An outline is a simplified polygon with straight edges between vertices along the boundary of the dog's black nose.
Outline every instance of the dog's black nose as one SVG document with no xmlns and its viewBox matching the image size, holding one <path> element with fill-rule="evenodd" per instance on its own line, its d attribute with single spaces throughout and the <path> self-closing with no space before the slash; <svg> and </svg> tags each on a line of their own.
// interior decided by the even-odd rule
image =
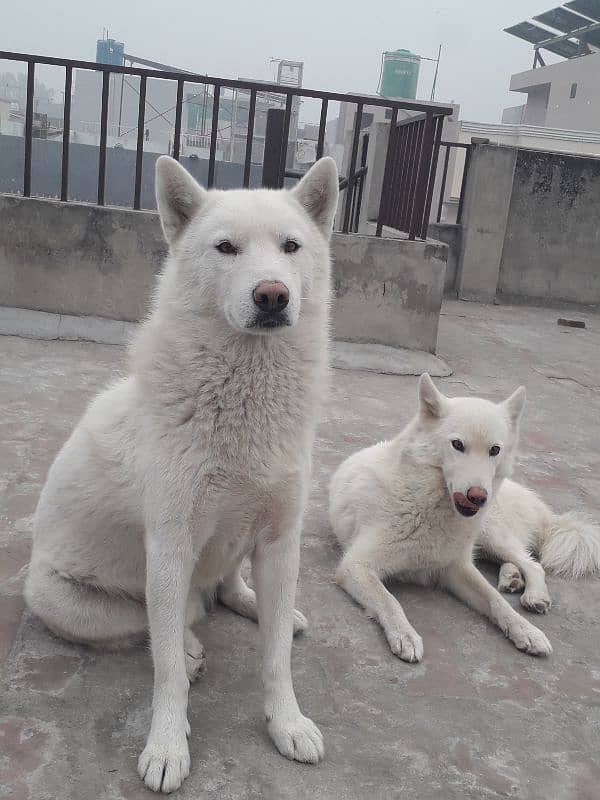
<svg viewBox="0 0 600 800">
<path fill-rule="evenodd" d="M 264 281 L 257 285 L 253 292 L 253 299 L 256 306 L 262 311 L 268 313 L 281 312 L 286 308 L 289 302 L 289 290 L 282 282 L 276 281 Z"/>
<path fill-rule="evenodd" d="M 470 487 L 467 492 L 467 499 L 476 506 L 481 507 L 486 503 L 487 499 L 487 492 L 484 488 L 480 487 Z"/>
</svg>

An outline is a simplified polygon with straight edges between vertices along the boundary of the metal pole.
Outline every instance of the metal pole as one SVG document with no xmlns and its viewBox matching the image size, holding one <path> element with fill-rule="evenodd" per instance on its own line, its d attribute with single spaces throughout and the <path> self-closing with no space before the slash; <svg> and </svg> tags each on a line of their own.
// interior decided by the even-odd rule
<svg viewBox="0 0 600 800">
<path fill-rule="evenodd" d="M 183 107 L 183 98 L 184 82 L 181 78 L 177 83 L 176 109 L 173 142 L 173 149 L 172 154 L 174 159 L 179 160 L 180 154 L 181 134 L 181 130 Z"/>
<path fill-rule="evenodd" d="M 433 102 L 435 99 L 435 93 L 438 75 L 439 65 L 441 55 L 442 45 L 441 43 L 439 46 L 437 59 L 436 60 L 436 65 L 430 100 Z"/>
<path fill-rule="evenodd" d="M 325 97 L 322 101 L 317 145 L 316 156 L 317 160 L 321 158 L 323 154 L 327 121 L 328 101 Z"/>
<path fill-rule="evenodd" d="M 449 164 L 450 150 L 450 144 L 445 145 L 446 148 L 443 171 L 440 192 L 438 208 L 436 221 L 440 224 L 442 213 L 448 168 Z"/>
<path fill-rule="evenodd" d="M 355 117 L 352 146 L 349 166 L 348 169 L 348 185 L 346 193 L 342 232 L 347 233 L 349 232 L 352 204 L 352 199 L 355 181 L 355 173 L 362 119 L 363 109 L 363 104 L 359 103 L 356 108 Z"/>
<path fill-rule="evenodd" d="M 27 79 L 26 113 L 25 117 L 24 170 L 23 196 L 28 198 L 31 194 L 31 176 L 32 154 L 33 122 L 33 117 L 34 113 L 33 109 L 35 85 L 35 63 L 31 60 L 28 64 Z"/>
<path fill-rule="evenodd" d="M 248 115 L 246 146 L 244 166 L 243 187 L 248 188 L 250 180 L 251 163 L 254 129 L 255 114 L 256 106 L 256 99 L 257 95 L 256 90 L 251 90 L 250 97 Z"/>
<path fill-rule="evenodd" d="M 118 122 L 118 136 L 120 139 L 121 133 L 121 127 L 122 115 L 123 103 L 124 81 L 124 74 L 123 72 L 122 77 L 120 93 L 119 115 Z"/>
<path fill-rule="evenodd" d="M 276 189 L 281 188 L 280 180 L 281 164 L 287 142 L 284 142 L 285 116 L 285 109 L 272 108 L 267 111 L 262 176 L 262 187 Z"/>
<path fill-rule="evenodd" d="M 99 158 L 98 161 L 98 180 L 97 205 L 103 206 L 105 199 L 105 184 L 106 162 L 107 136 L 108 112 L 109 91 L 110 71 L 103 71 L 101 112 L 100 127 Z"/>
<path fill-rule="evenodd" d="M 141 191 L 143 164 L 143 147 L 144 139 L 145 117 L 146 94 L 147 82 L 146 75 L 140 78 L 138 112 L 137 138 L 136 153 L 136 164 L 134 188 L 134 199 L 133 208 L 138 211 L 141 206 Z"/>
<path fill-rule="evenodd" d="M 61 172 L 61 201 L 68 201 L 68 182 L 69 160 L 70 126 L 72 83 L 72 68 L 67 66 L 65 72 L 65 83 L 63 113 L 62 167 Z"/>
<path fill-rule="evenodd" d="M 218 124 L 220 97 L 221 86 L 218 84 L 214 86 L 213 93 L 212 115 L 211 124 L 211 135 L 209 155 L 208 173 L 207 178 L 207 188 L 213 188 L 215 177 L 215 162 L 217 145 L 218 129 Z"/>
</svg>

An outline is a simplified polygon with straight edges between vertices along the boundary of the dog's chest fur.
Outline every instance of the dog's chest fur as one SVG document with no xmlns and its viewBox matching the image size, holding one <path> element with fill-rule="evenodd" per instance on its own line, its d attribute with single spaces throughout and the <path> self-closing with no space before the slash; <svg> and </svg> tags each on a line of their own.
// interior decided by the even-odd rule
<svg viewBox="0 0 600 800">
<path fill-rule="evenodd" d="M 388 550 L 396 555 L 406 571 L 420 570 L 433 571 L 444 568 L 471 550 L 481 527 L 478 520 L 463 520 L 453 510 L 443 478 L 438 470 L 427 468 L 415 469 L 415 465 L 408 463 L 401 472 L 398 482 L 390 485 L 381 501 L 381 512 L 385 517 L 389 535 Z"/>
<path fill-rule="evenodd" d="M 240 493 L 247 491 L 248 484 L 269 486 L 300 470 L 306 473 L 323 384 L 326 379 L 327 367 L 325 342 L 311 342 L 311 337 L 274 336 L 234 337 L 222 345 L 218 343 L 198 346 L 192 353 L 170 349 L 152 356 L 152 369 L 142 378 L 147 384 L 151 412 L 161 429 L 160 447 L 167 448 L 168 459 L 178 464 L 184 478 L 203 481 L 208 475 L 213 487 Z"/>
</svg>

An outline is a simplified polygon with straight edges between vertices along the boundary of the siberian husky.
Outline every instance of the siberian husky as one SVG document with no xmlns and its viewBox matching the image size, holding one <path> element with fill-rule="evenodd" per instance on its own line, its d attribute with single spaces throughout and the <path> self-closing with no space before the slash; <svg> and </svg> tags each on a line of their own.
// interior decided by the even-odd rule
<svg viewBox="0 0 600 800">
<path fill-rule="evenodd" d="M 240 614 L 260 620 L 266 721 L 275 746 L 288 758 L 315 764 L 323 755 L 323 737 L 314 723 L 300 713 L 292 685 L 290 656 L 293 628 L 302 629 L 306 620 L 293 608 L 298 569 L 301 522 L 309 487 L 313 439 L 328 368 L 330 277 L 329 241 L 338 197 L 338 174 L 332 158 L 320 159 L 291 191 L 205 191 L 174 159 L 160 157 L 156 170 L 157 202 L 169 253 L 149 314 L 131 348 L 129 376 L 97 396 L 53 463 L 35 515 L 33 552 L 25 592 L 28 604 L 50 629 L 71 641 L 112 646 L 132 640 L 149 629 L 154 667 L 153 716 L 147 744 L 139 759 L 138 772 L 149 788 L 169 792 L 178 788 L 189 772 L 187 701 L 189 684 L 203 668 L 204 651 L 190 628 L 202 613 L 202 595 L 217 591 L 222 602 Z M 256 595 L 241 578 L 240 563 L 250 554 Z"/>
<path fill-rule="evenodd" d="M 449 398 L 440 393 L 426 373 L 419 380 L 419 406 L 417 415 L 397 437 L 358 452 L 341 464 L 332 480 L 330 490 L 330 518 L 333 529 L 345 553 L 336 573 L 337 583 L 380 622 L 393 653 L 405 661 L 416 662 L 423 658 L 423 641 L 409 622 L 399 602 L 384 586 L 383 579 L 394 577 L 413 582 L 439 584 L 479 612 L 489 617 L 520 650 L 539 656 L 550 654 L 551 646 L 545 635 L 511 607 L 474 566 L 473 555 L 478 551 L 501 564 L 498 590 L 512 592 L 523 590 L 520 604 L 530 611 L 545 613 L 551 605 L 543 569 L 574 578 L 600 569 L 600 530 L 578 514 L 555 515 L 533 492 L 510 480 L 525 396 L 523 386 L 499 405 L 477 398 Z"/>
</svg>

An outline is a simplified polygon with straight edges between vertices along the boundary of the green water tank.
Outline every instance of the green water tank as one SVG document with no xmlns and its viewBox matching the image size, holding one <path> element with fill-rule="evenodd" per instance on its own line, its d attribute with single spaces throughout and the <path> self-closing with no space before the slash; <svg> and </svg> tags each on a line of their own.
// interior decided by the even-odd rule
<svg viewBox="0 0 600 800">
<path fill-rule="evenodd" d="M 420 62 L 420 57 L 403 48 L 395 51 L 385 52 L 383 58 L 381 81 L 379 94 L 384 97 L 394 99 L 399 98 L 416 99 Z"/>
</svg>

